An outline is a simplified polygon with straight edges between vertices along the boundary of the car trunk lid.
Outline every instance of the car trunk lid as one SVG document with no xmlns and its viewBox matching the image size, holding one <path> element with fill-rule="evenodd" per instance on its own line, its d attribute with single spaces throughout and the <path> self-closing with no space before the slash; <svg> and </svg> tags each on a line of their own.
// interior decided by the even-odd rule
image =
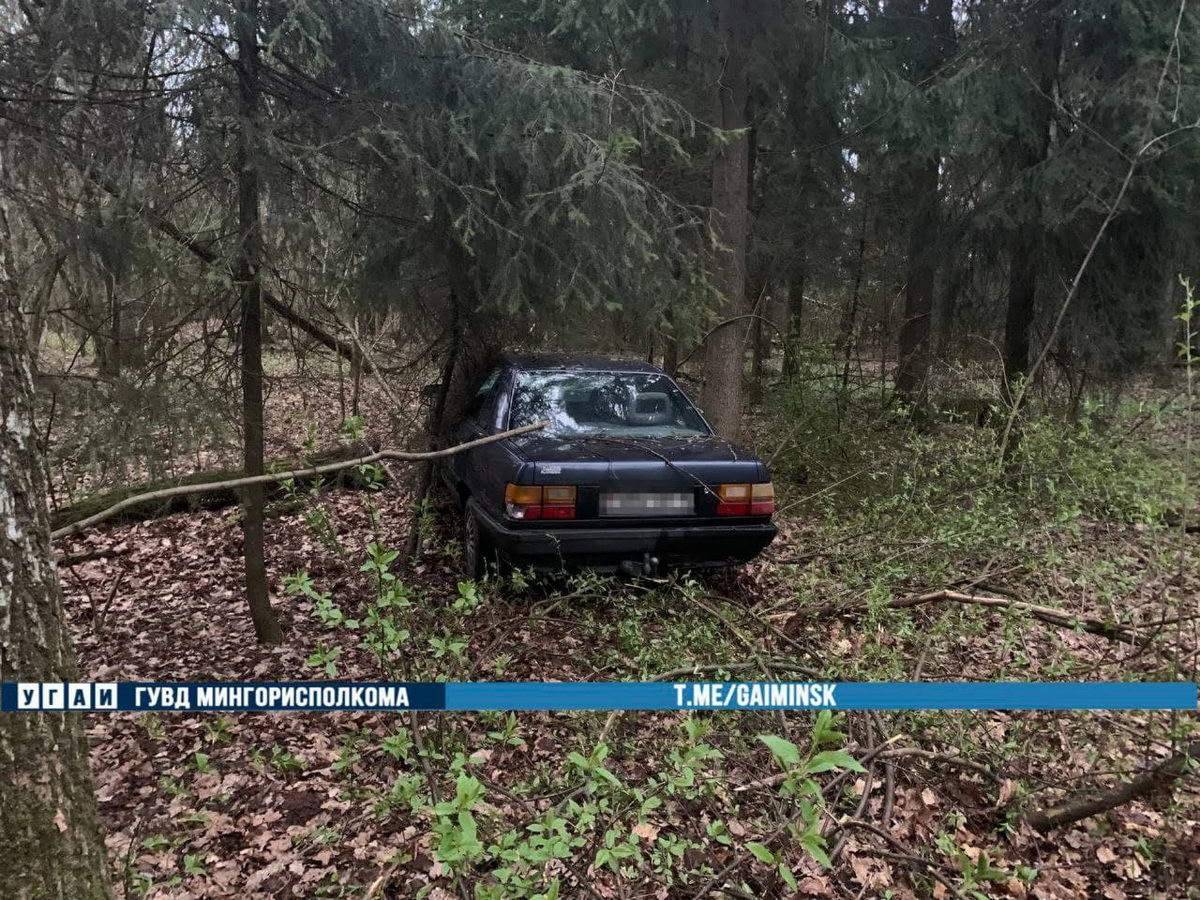
<svg viewBox="0 0 1200 900">
<path fill-rule="evenodd" d="M 630 519 L 700 517 L 715 515 L 716 487 L 723 483 L 754 483 L 767 480 L 765 468 L 756 458 L 732 444 L 710 437 L 635 439 L 595 436 L 562 436 L 544 435 L 525 442 L 520 449 L 527 462 L 534 485 L 576 485 L 578 492 L 576 519 L 610 518 L 617 521 Z"/>
</svg>

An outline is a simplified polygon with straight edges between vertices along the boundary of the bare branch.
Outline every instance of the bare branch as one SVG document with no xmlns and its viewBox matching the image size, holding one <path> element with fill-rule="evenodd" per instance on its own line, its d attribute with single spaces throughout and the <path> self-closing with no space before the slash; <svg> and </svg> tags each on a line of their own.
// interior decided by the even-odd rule
<svg viewBox="0 0 1200 900">
<path fill-rule="evenodd" d="M 388 460 L 412 462 L 445 458 L 477 447 L 542 429 L 549 423 L 541 421 L 443 449 L 424 452 L 384 449 L 362 457 L 296 470 L 190 485 L 182 485 L 141 494 L 127 498 L 91 516 L 52 532 L 51 539 L 57 539 L 77 533 L 119 514 L 122 510 L 146 501 L 219 490 L 229 490 L 291 479 L 299 479 Z"/>
<path fill-rule="evenodd" d="M 1030 812 L 1025 818 L 1034 829 L 1044 832 L 1105 812 L 1132 801 L 1146 796 L 1170 784 L 1187 772 L 1195 759 L 1200 757 L 1200 740 L 1128 782 L 1098 795 L 1081 798 L 1059 806 Z"/>
</svg>

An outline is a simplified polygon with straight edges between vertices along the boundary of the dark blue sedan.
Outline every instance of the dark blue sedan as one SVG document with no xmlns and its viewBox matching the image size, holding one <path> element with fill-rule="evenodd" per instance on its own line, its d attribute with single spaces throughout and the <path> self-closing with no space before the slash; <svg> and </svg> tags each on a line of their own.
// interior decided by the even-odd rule
<svg viewBox="0 0 1200 900">
<path fill-rule="evenodd" d="M 536 569 L 587 568 L 611 572 L 655 574 L 666 568 L 706 568 L 741 564 L 755 557 L 774 539 L 774 492 L 766 466 L 751 453 L 716 436 L 704 418 L 671 377 L 650 363 L 579 356 L 535 354 L 508 357 L 482 380 L 457 436 L 463 442 L 543 420 L 549 423 L 543 430 L 477 447 L 453 457 L 443 472 L 463 512 L 463 557 L 466 575 L 479 578 L 489 561 L 499 558 Z"/>
</svg>

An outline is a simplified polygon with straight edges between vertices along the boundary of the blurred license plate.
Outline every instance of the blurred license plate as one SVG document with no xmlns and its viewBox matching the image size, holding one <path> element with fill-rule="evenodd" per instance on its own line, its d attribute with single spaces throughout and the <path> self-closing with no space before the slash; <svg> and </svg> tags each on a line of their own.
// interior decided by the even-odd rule
<svg viewBox="0 0 1200 900">
<path fill-rule="evenodd" d="M 605 516 L 669 516 L 692 515 L 694 511 L 694 494 L 690 492 L 613 492 L 602 494 L 600 500 L 600 515 Z"/>
</svg>

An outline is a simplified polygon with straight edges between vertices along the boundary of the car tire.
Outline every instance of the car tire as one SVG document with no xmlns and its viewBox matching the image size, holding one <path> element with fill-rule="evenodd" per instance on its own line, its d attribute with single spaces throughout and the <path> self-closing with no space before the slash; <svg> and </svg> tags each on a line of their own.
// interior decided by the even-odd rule
<svg viewBox="0 0 1200 900">
<path fill-rule="evenodd" d="M 462 536 L 462 565 L 464 577 L 473 580 L 479 580 L 485 575 L 490 554 L 490 549 L 473 503 L 468 500 L 464 508 Z"/>
</svg>

